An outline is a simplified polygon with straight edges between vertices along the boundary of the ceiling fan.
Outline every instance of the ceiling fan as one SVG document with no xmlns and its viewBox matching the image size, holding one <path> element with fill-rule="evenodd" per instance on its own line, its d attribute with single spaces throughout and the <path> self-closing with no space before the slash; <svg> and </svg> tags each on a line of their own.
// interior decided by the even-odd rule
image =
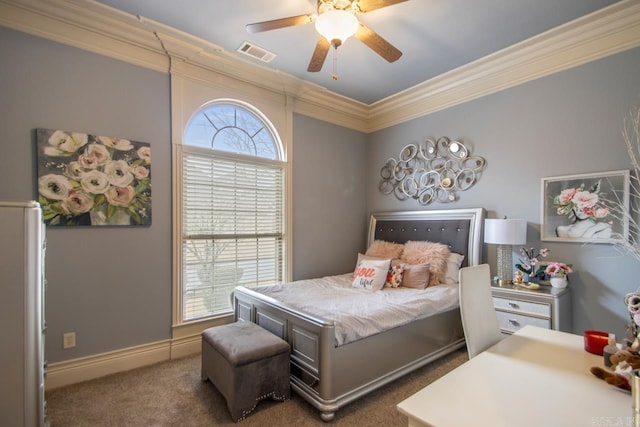
<svg viewBox="0 0 640 427">
<path fill-rule="evenodd" d="M 400 3 L 408 0 L 317 0 L 317 13 L 312 13 L 250 24 L 246 25 L 246 29 L 250 34 L 311 23 L 315 23 L 316 29 L 320 35 L 307 69 L 310 72 L 317 72 L 321 70 L 329 50 L 331 46 L 336 50 L 347 38 L 354 36 L 390 63 L 400 58 L 403 53 L 396 48 L 375 32 L 358 20 L 356 15 Z M 335 69 L 332 78 L 337 79 Z"/>
</svg>

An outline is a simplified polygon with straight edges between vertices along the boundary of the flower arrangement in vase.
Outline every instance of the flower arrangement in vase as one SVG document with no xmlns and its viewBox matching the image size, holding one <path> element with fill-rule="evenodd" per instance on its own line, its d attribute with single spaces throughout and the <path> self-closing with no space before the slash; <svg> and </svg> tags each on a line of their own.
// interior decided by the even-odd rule
<svg viewBox="0 0 640 427">
<path fill-rule="evenodd" d="M 573 272 L 571 264 L 568 264 L 556 262 L 552 262 L 546 266 L 544 272 L 550 276 L 550 282 L 553 287 L 559 288 L 563 288 L 567 286 L 568 281 L 567 274 Z"/>
<path fill-rule="evenodd" d="M 515 267 L 522 272 L 528 275 L 528 281 L 532 281 L 541 276 L 544 272 L 544 267 L 540 265 L 539 258 L 543 258 L 548 256 L 549 250 L 545 248 L 540 249 L 536 254 L 534 248 L 527 249 L 525 248 L 521 248 L 520 253 L 521 254 L 520 263 L 515 264 Z"/>
</svg>

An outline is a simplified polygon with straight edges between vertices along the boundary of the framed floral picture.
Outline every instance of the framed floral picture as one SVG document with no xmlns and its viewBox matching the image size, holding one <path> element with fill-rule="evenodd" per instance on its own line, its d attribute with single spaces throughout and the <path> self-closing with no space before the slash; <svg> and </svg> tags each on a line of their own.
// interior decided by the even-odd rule
<svg viewBox="0 0 640 427">
<path fill-rule="evenodd" d="M 122 139 L 75 132 L 38 128 L 36 132 L 38 171 L 38 199 L 43 211 L 43 219 L 47 226 L 112 226 L 151 225 L 152 204 L 151 199 L 151 153 L 150 144 Z"/>
<path fill-rule="evenodd" d="M 629 183 L 630 175 L 628 170 L 614 171 L 542 178 L 542 217 L 541 240 L 550 241 L 601 243 L 613 243 L 627 239 L 629 230 Z"/>
</svg>

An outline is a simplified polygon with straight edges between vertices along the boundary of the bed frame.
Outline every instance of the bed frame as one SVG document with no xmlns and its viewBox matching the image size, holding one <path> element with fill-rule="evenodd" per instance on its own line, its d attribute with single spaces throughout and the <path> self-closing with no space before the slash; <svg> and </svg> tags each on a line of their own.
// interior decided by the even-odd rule
<svg viewBox="0 0 640 427">
<path fill-rule="evenodd" d="M 252 321 L 287 341 L 291 347 L 291 383 L 293 390 L 318 409 L 322 420 L 331 422 L 339 408 L 392 381 L 463 346 L 464 337 L 458 308 L 337 347 L 335 343 L 335 328 L 333 322 L 287 307 L 276 300 L 243 287 L 236 287 L 234 294 L 235 320 Z M 411 240 L 425 240 L 444 243 L 450 246 L 451 251 L 465 255 L 463 266 L 479 264 L 481 259 L 483 208 L 467 209 L 376 213 L 371 215 L 368 237 L 368 244 L 377 239 L 402 243 Z"/>
</svg>

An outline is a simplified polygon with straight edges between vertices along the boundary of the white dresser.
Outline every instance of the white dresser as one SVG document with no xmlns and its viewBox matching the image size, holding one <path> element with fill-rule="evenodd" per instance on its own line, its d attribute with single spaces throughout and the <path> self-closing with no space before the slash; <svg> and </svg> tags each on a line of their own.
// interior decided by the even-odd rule
<svg viewBox="0 0 640 427">
<path fill-rule="evenodd" d="M 44 229 L 40 207 L 36 202 L 17 203 L 13 202 L 0 202 L 0 325 L 0 337 L 2 344 L 0 350 L 0 426 L 14 427 L 45 426 L 44 377 L 45 373 L 44 358 L 44 256 L 45 248 Z"/>
<path fill-rule="evenodd" d="M 530 325 L 544 328 L 571 332 L 571 296 L 569 287 L 559 289 L 541 285 L 538 290 L 531 290 L 511 285 L 501 286 L 493 283 L 492 288 L 493 302 L 501 330 L 505 334 L 511 334 L 518 330 L 526 325 Z"/>
</svg>

